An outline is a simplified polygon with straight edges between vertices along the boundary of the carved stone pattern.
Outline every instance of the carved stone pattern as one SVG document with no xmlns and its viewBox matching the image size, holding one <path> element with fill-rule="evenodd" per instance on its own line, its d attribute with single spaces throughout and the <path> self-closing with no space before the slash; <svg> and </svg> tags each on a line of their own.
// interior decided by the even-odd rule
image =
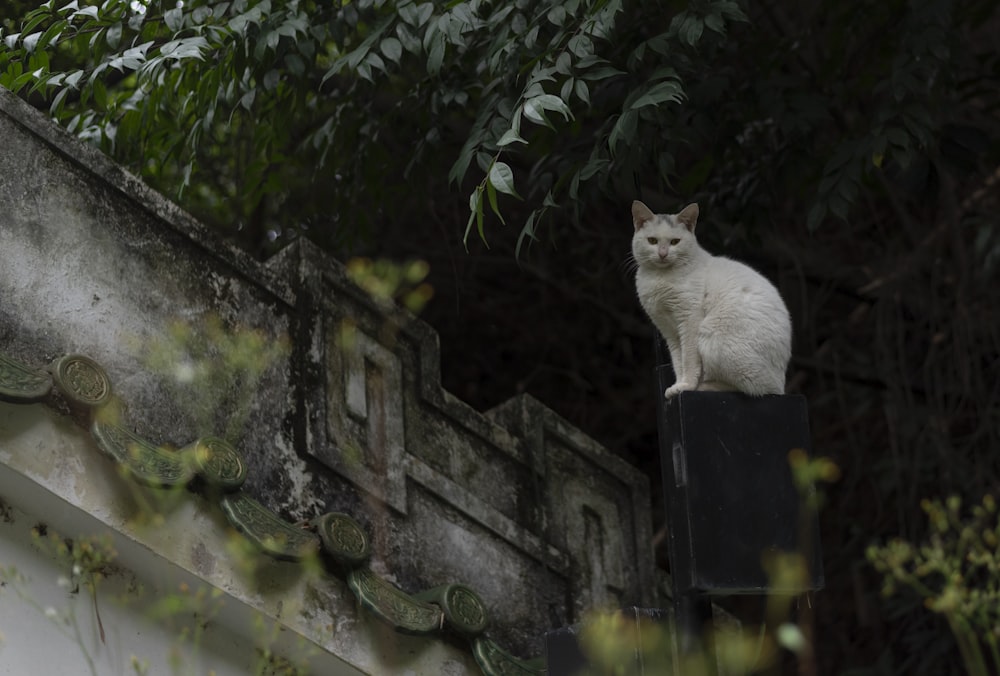
<svg viewBox="0 0 1000 676">
<path fill-rule="evenodd" d="M 477 633 L 485 629 L 487 618 L 486 610 L 479 596 L 464 586 L 453 585 L 448 594 L 447 605 L 451 610 L 455 617 L 454 619 L 463 625 L 462 629 L 470 633 Z"/>
<path fill-rule="evenodd" d="M 59 386 L 68 397 L 75 403 L 87 406 L 96 406 L 103 403 L 110 396 L 111 388 L 110 382 L 104 371 L 91 359 L 78 355 L 70 355 L 59 360 L 55 372 L 56 379 Z"/>
<path fill-rule="evenodd" d="M 221 497 L 220 503 L 234 527 L 256 543 L 262 551 L 276 558 L 290 560 L 298 560 L 317 548 L 317 539 L 312 533 L 289 524 L 255 500 L 240 493 L 230 496 Z"/>
<path fill-rule="evenodd" d="M 369 568 L 353 570 L 349 576 L 349 584 L 363 604 L 383 619 L 394 625 L 401 631 L 423 634 L 437 630 L 441 627 L 442 613 L 437 606 L 416 600 L 374 574 Z"/>
<path fill-rule="evenodd" d="M 350 349 L 345 349 L 332 338 L 327 351 L 327 384 L 329 395 L 327 405 L 326 430 L 333 444 L 317 446 L 316 453 L 321 461 L 402 513 L 407 511 L 405 468 L 406 437 L 403 397 L 403 367 L 397 354 L 360 329 L 355 335 Z"/>
<path fill-rule="evenodd" d="M 207 437 L 200 440 L 197 449 L 200 470 L 206 475 L 209 480 L 215 483 L 239 485 L 245 480 L 247 468 L 240 454 L 225 440 L 215 437 Z M 205 456 L 200 455 L 202 446 L 205 450 Z"/>
<path fill-rule="evenodd" d="M 476 638 L 473 645 L 473 655 L 486 676 L 542 676 L 546 673 L 544 668 L 537 668 L 523 661 L 516 658 L 499 648 L 493 641 L 483 638 Z"/>
<path fill-rule="evenodd" d="M 190 480 L 192 472 L 183 455 L 165 451 L 120 426 L 108 423 L 95 423 L 92 430 L 100 448 L 119 463 L 125 466 L 136 479 L 148 484 L 161 485 L 180 485 Z"/>
<path fill-rule="evenodd" d="M 32 369 L 23 364 L 0 353 L 0 400 L 5 399 L 28 402 L 37 400 L 44 397 L 49 391 L 52 385 L 51 378 L 47 373 Z"/>
</svg>

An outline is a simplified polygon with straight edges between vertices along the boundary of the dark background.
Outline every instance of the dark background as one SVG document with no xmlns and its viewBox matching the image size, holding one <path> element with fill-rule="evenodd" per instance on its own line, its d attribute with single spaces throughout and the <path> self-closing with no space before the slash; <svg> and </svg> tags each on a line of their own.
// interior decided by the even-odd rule
<svg viewBox="0 0 1000 676">
<path fill-rule="evenodd" d="M 473 234 L 463 246 L 470 192 L 482 175 L 473 169 L 458 187 L 447 182 L 448 171 L 475 122 L 478 89 L 453 69 L 427 81 L 419 64 L 406 64 L 378 83 L 321 78 L 327 64 L 309 65 L 299 91 L 322 93 L 315 110 L 256 99 L 253 125 L 243 118 L 199 142 L 194 187 L 177 195 L 184 153 L 171 165 L 162 146 L 171 118 L 166 112 L 154 130 L 103 147 L 231 240 L 264 258 L 296 237 L 306 236 L 344 260 L 355 255 L 428 261 L 434 297 L 421 316 L 440 332 L 444 386 L 478 409 L 487 410 L 520 392 L 529 392 L 607 447 L 648 472 L 653 486 L 659 486 L 653 375 L 653 332 L 635 297 L 628 259 L 632 229 L 628 205 L 639 197 L 657 212 L 675 212 L 692 200 L 702 205 L 697 237 L 708 250 L 748 262 L 779 286 L 796 328 L 787 390 L 808 398 L 814 450 L 839 465 L 841 480 L 822 488 L 825 500 L 820 517 L 827 588 L 815 597 L 817 667 L 820 674 L 958 674 L 962 664 L 946 622 L 905 589 L 887 599 L 864 550 L 893 536 L 919 542 L 931 533 L 920 501 L 955 494 L 970 502 L 1000 490 L 1000 69 L 998 4 L 994 0 L 746 3 L 747 19 L 691 49 L 677 43 L 665 57 L 635 59 L 633 50 L 683 11 L 710 11 L 722 2 L 627 2 L 603 54 L 627 75 L 593 87 L 590 106 L 575 107 L 576 118 L 506 154 L 524 202 L 501 196 L 506 226 L 489 216 L 485 243 Z M 531 244 L 514 255 L 522 225 L 554 182 L 579 170 L 594 147 L 602 147 L 627 95 L 665 61 L 676 67 L 686 92 L 683 102 L 650 108 L 615 157 L 573 197 L 562 193 Z M 325 165 L 300 141 L 336 109 L 344 136 Z M 364 27 L 353 8 L 304 3 L 316 25 Z M 0 20 L 9 32 L 32 3 L 0 1 Z M 458 89 L 472 96 L 466 105 L 437 106 L 439 93 Z M 109 100 L 133 84 L 114 76 L 107 82 Z M 662 495 L 654 489 L 654 529 L 663 526 Z M 66 46 L 53 61 L 91 58 Z M 47 111 L 47 98 L 23 91 L 28 100 Z M 69 96 L 63 122 L 75 111 Z M 529 12 L 545 3 L 521 3 Z"/>
</svg>

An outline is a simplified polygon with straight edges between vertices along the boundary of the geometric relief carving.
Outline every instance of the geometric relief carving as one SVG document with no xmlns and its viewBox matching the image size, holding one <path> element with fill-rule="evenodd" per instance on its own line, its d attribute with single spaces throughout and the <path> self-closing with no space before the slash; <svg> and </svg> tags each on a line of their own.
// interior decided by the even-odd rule
<svg viewBox="0 0 1000 676">
<path fill-rule="evenodd" d="M 616 504 L 592 489 L 571 480 L 565 488 L 564 497 L 566 501 L 568 532 L 573 536 L 568 540 L 567 545 L 575 560 L 582 563 L 584 567 L 581 583 L 582 589 L 577 590 L 578 598 L 576 602 L 579 610 L 585 610 L 610 604 L 617 605 L 625 588 L 626 547 L 621 528 L 628 523 L 622 521 Z"/>
<path fill-rule="evenodd" d="M 395 354 L 359 329 L 354 329 L 348 341 L 334 339 L 339 332 L 328 332 L 327 359 L 327 434 L 334 448 L 318 449 L 321 460 L 336 471 L 401 512 L 406 512 L 404 453 L 405 449 L 405 429 L 403 416 L 402 367 L 399 359 Z"/>
</svg>

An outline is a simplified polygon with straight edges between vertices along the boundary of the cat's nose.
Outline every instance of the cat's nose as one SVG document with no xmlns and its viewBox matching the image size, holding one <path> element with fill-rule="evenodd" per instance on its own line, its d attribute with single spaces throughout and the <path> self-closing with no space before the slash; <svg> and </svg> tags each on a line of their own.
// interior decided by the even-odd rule
<svg viewBox="0 0 1000 676">
<path fill-rule="evenodd" d="M 661 260 L 665 260 L 667 258 L 669 250 L 667 247 L 659 247 L 658 252 L 659 256 Z"/>
</svg>

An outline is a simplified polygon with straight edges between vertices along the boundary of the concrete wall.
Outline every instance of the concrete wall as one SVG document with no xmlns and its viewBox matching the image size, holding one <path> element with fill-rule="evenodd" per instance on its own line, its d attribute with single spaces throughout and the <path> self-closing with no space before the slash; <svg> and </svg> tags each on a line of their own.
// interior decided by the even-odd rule
<svg viewBox="0 0 1000 676">
<path fill-rule="evenodd" d="M 447 583 L 466 583 L 481 596 L 491 613 L 490 638 L 519 656 L 538 655 L 545 630 L 577 621 L 588 608 L 601 605 L 655 604 L 647 479 L 527 395 L 483 415 L 440 388 L 438 337 L 427 325 L 406 314 L 381 307 L 348 280 L 342 266 L 303 240 L 262 264 L 220 243 L 201 225 L 94 150 L 72 138 L 0 88 L 0 352 L 37 367 L 71 351 L 91 356 L 107 370 L 132 430 L 155 443 L 181 447 L 207 432 L 227 437 L 245 458 L 251 472 L 243 490 L 291 523 L 332 511 L 347 512 L 365 526 L 373 541 L 372 570 L 404 591 L 413 592 Z M 156 361 L 182 325 L 197 335 L 211 336 L 216 318 L 228 335 L 261 337 L 264 347 L 287 343 L 253 384 L 222 365 L 208 384 L 199 384 L 184 359 Z M 158 555 L 197 576 L 230 565 L 216 551 L 185 547 L 158 550 Z M 353 632 L 371 632 L 336 584 L 330 583 L 331 625 L 348 620 Z M 93 471 L 93 443 L 84 436 L 66 448 L 81 477 Z M 310 640 L 354 664 L 361 660 L 339 641 L 314 628 Z M 0 418 L 0 463 L 23 463 L 24 450 L 6 452 L 13 417 Z M 130 536 L 128 521 L 109 503 L 107 525 Z M 70 490 L 63 497 L 85 511 L 95 508 Z M 44 486 L 44 476 L 28 467 L 12 468 Z"/>
</svg>

